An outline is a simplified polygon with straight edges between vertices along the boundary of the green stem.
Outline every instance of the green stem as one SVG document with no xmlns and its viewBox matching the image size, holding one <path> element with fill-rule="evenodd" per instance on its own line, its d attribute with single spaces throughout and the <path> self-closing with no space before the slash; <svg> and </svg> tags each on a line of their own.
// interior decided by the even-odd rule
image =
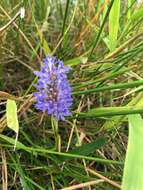
<svg viewBox="0 0 143 190">
<path fill-rule="evenodd" d="M 51 116 L 51 125 L 54 133 L 55 139 L 55 145 L 56 149 L 60 152 L 61 143 L 61 139 L 59 134 L 58 131 L 58 123 L 57 119 L 53 116 Z"/>
</svg>

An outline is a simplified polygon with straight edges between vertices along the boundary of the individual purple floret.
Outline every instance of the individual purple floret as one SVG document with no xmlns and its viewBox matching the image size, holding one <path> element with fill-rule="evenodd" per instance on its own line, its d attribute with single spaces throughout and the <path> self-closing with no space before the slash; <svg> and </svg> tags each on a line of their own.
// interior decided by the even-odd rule
<svg viewBox="0 0 143 190">
<path fill-rule="evenodd" d="M 43 64 L 40 71 L 35 71 L 34 74 L 39 77 L 37 84 L 34 85 L 38 91 L 39 92 L 34 93 L 35 99 L 36 97 L 36 102 L 35 107 L 40 110 L 46 112 L 50 115 L 56 116 L 57 120 L 64 120 L 64 116 L 68 116 L 71 114 L 69 110 L 72 104 L 71 89 L 70 85 L 67 79 L 67 73 L 69 72 L 70 68 L 71 67 L 65 67 L 63 62 L 55 57 L 51 56 L 47 56 L 43 61 Z"/>
</svg>

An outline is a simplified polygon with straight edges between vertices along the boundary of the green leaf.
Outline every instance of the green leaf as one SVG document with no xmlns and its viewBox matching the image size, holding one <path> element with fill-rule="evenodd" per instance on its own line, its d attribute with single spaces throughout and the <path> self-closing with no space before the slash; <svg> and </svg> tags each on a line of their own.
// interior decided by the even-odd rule
<svg viewBox="0 0 143 190">
<path fill-rule="evenodd" d="M 7 101 L 6 108 L 7 125 L 7 126 L 17 133 L 18 134 L 19 129 L 19 125 L 17 113 L 17 106 L 15 101 L 13 100 L 8 99 Z"/>
<path fill-rule="evenodd" d="M 106 143 L 106 139 L 104 138 L 100 138 L 93 142 L 84 144 L 83 145 L 76 148 L 71 151 L 70 151 L 67 153 L 81 155 L 87 156 L 92 153 L 97 149 L 101 148 Z M 72 159 L 71 158 L 65 157 L 61 157 L 62 162 L 63 161 Z"/>
<path fill-rule="evenodd" d="M 114 0 L 114 2 L 109 15 L 109 45 L 110 51 L 114 51 L 116 47 L 117 43 L 117 39 L 119 27 L 119 23 L 120 11 L 120 0 Z"/>
<path fill-rule="evenodd" d="M 142 173 L 143 159 L 143 148 L 142 150 L 143 144 L 143 120 L 139 114 L 137 114 L 128 117 L 129 121 L 129 135 L 128 144 L 125 162 L 123 178 L 122 186 L 122 190 L 139 190 L 143 189 L 143 177 Z"/>
</svg>

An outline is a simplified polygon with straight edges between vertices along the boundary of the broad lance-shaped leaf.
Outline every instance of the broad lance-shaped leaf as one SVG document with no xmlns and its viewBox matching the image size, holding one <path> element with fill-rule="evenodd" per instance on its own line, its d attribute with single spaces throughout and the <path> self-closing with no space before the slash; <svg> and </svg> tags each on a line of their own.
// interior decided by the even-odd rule
<svg viewBox="0 0 143 190">
<path fill-rule="evenodd" d="M 136 115 L 132 115 L 128 116 L 129 122 L 129 133 L 128 144 L 125 162 L 123 178 L 122 186 L 122 190 L 142 190 L 143 188 L 143 120 L 139 114 L 134 114 Z"/>
<path fill-rule="evenodd" d="M 7 126 L 17 133 L 18 134 L 19 129 L 19 125 L 17 113 L 17 106 L 15 101 L 13 100 L 8 99 L 7 101 L 6 108 L 6 114 L 7 122 Z"/>
<path fill-rule="evenodd" d="M 100 148 L 106 144 L 107 140 L 106 138 L 101 138 L 97 139 L 97 140 L 90 143 L 83 144 L 83 145 L 76 148 L 71 151 L 70 151 L 67 153 L 73 154 L 82 155 L 86 156 L 92 153 L 96 150 Z M 61 158 L 62 161 L 70 160 L 72 158 L 62 157 Z"/>
</svg>

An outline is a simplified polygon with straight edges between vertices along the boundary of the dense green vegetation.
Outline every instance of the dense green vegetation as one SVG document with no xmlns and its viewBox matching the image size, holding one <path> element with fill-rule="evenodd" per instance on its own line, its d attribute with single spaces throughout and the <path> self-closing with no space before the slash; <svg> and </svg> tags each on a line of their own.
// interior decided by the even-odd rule
<svg viewBox="0 0 143 190">
<path fill-rule="evenodd" d="M 143 112 L 143 73 L 143 58 L 142 54 L 143 50 L 143 44 L 142 39 L 143 33 L 142 29 L 143 25 L 143 7 L 142 2 L 131 0 L 123 1 L 117 0 L 22 0 L 0 0 L 0 100 L 0 141 L 1 149 L 0 153 L 1 161 L 1 168 L 0 172 L 1 178 L 0 189 L 31 190 L 84 189 L 109 190 L 120 189 L 123 180 L 123 190 L 139 190 L 143 189 L 142 169 L 143 159 L 142 149 L 143 145 L 142 138 L 143 130 L 141 126 L 143 122 L 140 116 Z M 40 69 L 41 62 L 46 55 L 54 55 L 64 61 L 65 65 L 73 67 L 70 72 L 68 78 L 72 87 L 73 105 L 71 109 L 72 115 L 66 118 L 65 121 L 59 121 L 58 126 L 58 136 L 56 129 L 51 126 L 51 117 L 35 109 L 34 104 L 33 92 L 35 92 L 35 88 L 33 85 L 37 80 L 33 72 Z M 21 6 L 25 8 L 25 15 L 22 19 L 20 13 Z M 127 151 L 128 135 L 128 125 L 130 128 L 129 147 Z M 136 175 L 140 181 L 140 186 L 138 186 L 138 181 L 134 180 Z M 132 168 L 136 163 L 137 165 L 132 174 Z M 124 170 L 126 152 L 128 153 Z M 59 147 L 55 149 L 57 141 Z M 16 114 L 18 112 L 18 122 Z M 123 169 L 124 171 L 124 181 L 123 178 Z"/>
</svg>

